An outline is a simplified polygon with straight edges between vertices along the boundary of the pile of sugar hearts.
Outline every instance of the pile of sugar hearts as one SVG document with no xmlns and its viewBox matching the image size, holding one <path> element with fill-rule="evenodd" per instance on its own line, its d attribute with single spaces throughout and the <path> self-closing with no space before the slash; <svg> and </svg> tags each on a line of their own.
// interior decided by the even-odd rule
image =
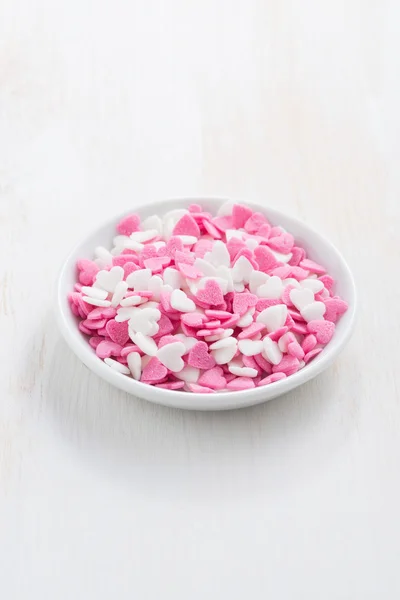
<svg viewBox="0 0 400 600">
<path fill-rule="evenodd" d="M 117 372 L 148 384 L 167 389 L 199 393 L 246 390 L 273 383 L 294 374 L 320 353 L 334 335 L 336 322 L 347 309 L 346 301 L 334 295 L 334 281 L 322 266 L 307 258 L 305 250 L 296 243 L 292 235 L 279 226 L 272 226 L 264 215 L 241 204 L 225 203 L 214 216 L 196 204 L 169 212 L 162 217 L 150 216 L 143 221 L 135 214 L 125 217 L 118 225 L 113 247 L 110 251 L 103 247 L 94 249 L 95 260 L 81 259 L 77 264 L 78 281 L 69 297 L 72 312 L 79 318 L 79 327 L 100 359 Z"/>
</svg>

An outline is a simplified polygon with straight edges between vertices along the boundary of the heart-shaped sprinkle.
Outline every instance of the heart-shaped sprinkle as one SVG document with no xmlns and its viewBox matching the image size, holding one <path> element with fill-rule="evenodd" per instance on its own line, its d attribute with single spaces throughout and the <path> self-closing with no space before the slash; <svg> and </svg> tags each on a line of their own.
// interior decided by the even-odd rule
<svg viewBox="0 0 400 600">
<path fill-rule="evenodd" d="M 329 343 L 333 336 L 335 331 L 335 326 L 332 322 L 324 320 L 313 320 L 308 323 L 307 328 L 309 332 L 315 335 L 317 342 L 321 344 L 325 344 Z"/>
<path fill-rule="evenodd" d="M 156 383 L 164 379 L 168 373 L 167 368 L 159 361 L 157 357 L 153 357 L 144 368 L 141 377 L 141 381 L 148 383 Z"/>
<path fill-rule="evenodd" d="M 234 293 L 233 304 L 233 311 L 235 314 L 244 315 L 248 309 L 254 307 L 257 303 L 258 299 L 256 295 L 246 292 L 241 293 Z"/>
<path fill-rule="evenodd" d="M 123 218 L 118 224 L 117 229 L 118 233 L 125 236 L 129 236 L 140 229 L 140 218 L 137 214 L 133 214 Z"/>
<path fill-rule="evenodd" d="M 254 382 L 251 378 L 247 377 L 236 377 L 236 378 L 227 383 L 226 389 L 232 391 L 243 391 L 254 388 L 255 387 L 255 383 Z"/>
<path fill-rule="evenodd" d="M 312 290 L 308 288 L 298 289 L 295 288 L 290 291 L 290 299 L 293 305 L 300 311 L 306 306 L 310 304 L 314 301 L 314 294 Z"/>
<path fill-rule="evenodd" d="M 272 251 L 265 246 L 259 246 L 255 249 L 254 254 L 260 271 L 268 274 L 275 268 L 279 266 L 279 264 L 274 255 Z"/>
<path fill-rule="evenodd" d="M 279 299 L 283 292 L 284 286 L 280 277 L 276 276 L 271 276 L 265 283 L 258 287 L 256 293 L 259 298 L 274 299 Z"/>
<path fill-rule="evenodd" d="M 251 263 L 245 256 L 241 256 L 235 263 L 232 269 L 232 278 L 235 283 L 246 284 L 249 282 L 251 275 L 254 271 L 254 267 Z"/>
<path fill-rule="evenodd" d="M 239 333 L 238 338 L 239 340 L 243 340 L 255 337 L 257 334 L 264 330 L 265 326 L 264 323 L 260 322 L 254 322 L 247 327 L 248 328 L 243 329 L 241 333 Z"/>
<path fill-rule="evenodd" d="M 200 301 L 209 306 L 218 306 L 222 304 L 224 300 L 223 294 L 219 283 L 213 279 L 207 279 L 204 288 L 199 290 L 196 295 L 196 299 Z"/>
<path fill-rule="evenodd" d="M 308 322 L 315 320 L 320 320 L 324 316 L 326 309 L 325 304 L 319 301 L 315 301 L 301 309 L 300 313 L 304 320 Z"/>
<path fill-rule="evenodd" d="M 200 342 L 202 341 L 196 343 L 190 351 L 188 357 L 188 364 L 194 367 L 207 370 L 213 368 L 216 364 L 214 359 L 208 352 L 208 346 L 206 342 Z"/>
<path fill-rule="evenodd" d="M 185 235 L 189 236 L 193 236 L 197 238 L 200 236 L 200 230 L 198 225 L 192 216 L 188 213 L 183 216 L 176 224 L 172 232 L 173 236 Z"/>
<path fill-rule="evenodd" d="M 150 337 L 146 336 L 139 332 L 137 333 L 130 331 L 130 337 L 134 344 L 138 346 L 141 351 L 146 355 L 151 356 L 155 356 L 157 352 L 157 345 L 155 341 Z"/>
<path fill-rule="evenodd" d="M 256 320 L 259 323 L 263 323 L 267 329 L 268 332 L 272 332 L 284 326 L 287 316 L 287 306 L 283 304 L 279 304 L 265 309 L 259 314 Z"/>
<path fill-rule="evenodd" d="M 296 357 L 286 354 L 278 364 L 275 363 L 273 367 L 273 372 L 278 372 L 283 373 L 288 376 L 294 373 L 299 369 L 300 361 Z"/>
<path fill-rule="evenodd" d="M 129 329 L 130 329 L 137 333 L 142 333 L 143 335 L 147 335 L 152 336 L 158 333 L 159 329 L 157 323 L 161 317 L 161 313 L 158 309 L 154 308 L 142 308 L 140 309 L 136 309 L 129 321 Z"/>
<path fill-rule="evenodd" d="M 186 351 L 185 345 L 181 341 L 176 341 L 172 343 L 165 345 L 161 348 L 158 349 L 156 356 L 161 363 L 169 370 L 175 373 L 180 371 L 184 368 L 185 364 L 182 358 Z"/>
<path fill-rule="evenodd" d="M 269 275 L 261 271 L 252 271 L 252 272 L 249 279 L 249 288 L 251 293 L 256 294 L 258 288 L 267 282 L 269 278 Z"/>
<path fill-rule="evenodd" d="M 113 342 L 121 346 L 123 346 L 128 342 L 129 338 L 128 327 L 128 322 L 118 322 L 114 320 L 109 320 L 106 326 L 107 333 Z"/>
<path fill-rule="evenodd" d="M 234 204 L 232 211 L 232 219 L 234 228 L 239 229 L 243 227 L 248 220 L 253 214 L 250 208 L 244 205 L 240 204 Z"/>
<path fill-rule="evenodd" d="M 172 308 L 180 312 L 186 313 L 195 311 L 196 307 L 195 303 L 189 298 L 185 292 L 179 289 L 174 289 L 171 294 L 170 299 L 170 303 Z"/>
<path fill-rule="evenodd" d="M 230 267 L 230 256 L 226 246 L 222 241 L 216 241 L 213 246 L 211 251 L 206 253 L 203 259 L 216 267 L 223 266 Z"/>
<path fill-rule="evenodd" d="M 124 277 L 124 271 L 122 267 L 117 266 L 108 271 L 103 270 L 99 271 L 96 275 L 96 282 L 98 286 L 110 293 L 114 293 L 116 287 L 118 283 L 122 281 Z"/>
<path fill-rule="evenodd" d="M 278 345 L 278 343 L 272 340 L 267 336 L 263 341 L 263 350 L 262 354 L 268 361 L 274 365 L 280 364 L 283 355 Z"/>
<path fill-rule="evenodd" d="M 98 344 L 96 348 L 96 352 L 97 356 L 103 359 L 113 356 L 117 357 L 121 355 L 122 346 L 114 342 L 105 340 Z"/>
<path fill-rule="evenodd" d="M 243 339 L 238 342 L 238 346 L 239 350 L 243 355 L 248 356 L 254 356 L 261 353 L 263 350 L 263 342 L 260 340 Z"/>
<path fill-rule="evenodd" d="M 223 375 L 223 369 L 220 367 L 215 367 L 203 373 L 200 377 L 198 383 L 203 386 L 208 387 L 214 390 L 220 390 L 225 388 L 227 383 L 225 378 Z"/>
<path fill-rule="evenodd" d="M 91 286 L 95 280 L 96 276 L 100 269 L 94 262 L 86 259 L 82 259 L 77 262 L 77 266 L 79 273 L 79 282 L 84 285 Z"/>
<path fill-rule="evenodd" d="M 140 354 L 137 352 L 131 352 L 131 353 L 127 355 L 127 363 L 133 378 L 136 380 L 140 380 L 141 376 L 142 368 L 142 360 Z"/>
</svg>

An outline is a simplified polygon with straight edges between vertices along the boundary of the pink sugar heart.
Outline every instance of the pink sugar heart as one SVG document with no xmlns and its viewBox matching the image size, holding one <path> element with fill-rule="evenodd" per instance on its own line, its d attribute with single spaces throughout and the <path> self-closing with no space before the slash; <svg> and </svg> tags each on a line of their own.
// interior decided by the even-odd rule
<svg viewBox="0 0 400 600">
<path fill-rule="evenodd" d="M 208 329 L 214 329 L 221 326 L 221 321 L 219 320 L 211 320 L 205 323 L 205 328 Z"/>
<path fill-rule="evenodd" d="M 183 322 L 181 322 L 181 327 L 184 334 L 189 337 L 196 337 L 198 333 L 198 330 L 195 328 L 191 327 L 187 325 Z"/>
<path fill-rule="evenodd" d="M 295 341 L 290 342 L 287 347 L 287 353 L 292 356 L 293 356 L 299 360 L 303 360 L 305 353 L 302 347 L 297 341 L 298 340 L 293 340 Z"/>
<path fill-rule="evenodd" d="M 244 225 L 244 229 L 250 234 L 256 234 L 263 225 L 267 224 L 267 219 L 262 213 L 258 212 L 254 212 L 247 220 Z"/>
<path fill-rule="evenodd" d="M 330 276 L 328 275 L 324 275 L 319 278 L 319 279 L 324 285 L 324 286 L 328 291 L 330 295 L 332 295 L 335 283 L 334 279 Z"/>
<path fill-rule="evenodd" d="M 132 262 L 128 262 L 123 265 L 124 273 L 124 279 L 126 280 L 129 275 L 134 272 L 140 269 L 140 268 L 136 263 Z"/>
<path fill-rule="evenodd" d="M 231 261 L 233 264 L 239 251 L 246 247 L 243 241 L 238 238 L 234 237 L 233 237 L 227 242 L 226 246 L 230 256 Z"/>
<path fill-rule="evenodd" d="M 309 353 L 310 351 L 314 349 L 317 344 L 317 340 L 315 336 L 312 334 L 308 334 L 303 340 L 302 344 L 302 348 L 305 354 Z"/>
<path fill-rule="evenodd" d="M 126 254 L 121 254 L 117 256 L 114 256 L 112 260 L 113 264 L 113 266 L 123 266 L 132 261 L 132 257 L 130 255 Z"/>
<path fill-rule="evenodd" d="M 288 264 L 292 266 L 298 266 L 300 263 L 304 258 L 306 254 L 304 249 L 296 246 L 294 246 L 291 251 L 292 255 L 291 259 L 290 259 Z"/>
<path fill-rule="evenodd" d="M 134 344 L 131 343 L 124 346 L 121 351 L 121 356 L 123 357 L 127 357 L 130 353 L 135 352 L 141 354 L 141 355 L 144 354 L 142 350 L 137 346 Z"/>
<path fill-rule="evenodd" d="M 248 356 L 242 355 L 243 365 L 246 367 L 252 368 L 257 370 L 260 374 L 261 370 L 261 369 L 257 363 L 254 358 L 254 356 Z"/>
<path fill-rule="evenodd" d="M 264 223 L 259 229 L 257 233 L 258 236 L 263 238 L 266 240 L 268 240 L 270 235 L 271 229 L 271 225 L 268 223 Z"/>
<path fill-rule="evenodd" d="M 179 340 L 174 335 L 168 334 L 169 335 L 165 335 L 158 340 L 158 347 L 159 349 L 166 345 L 177 342 Z"/>
<path fill-rule="evenodd" d="M 181 317 L 181 321 L 190 327 L 199 328 L 203 326 L 203 324 L 207 319 L 204 314 L 199 313 L 195 312 L 193 313 L 183 313 Z"/>
<path fill-rule="evenodd" d="M 276 267 L 280 266 L 278 262 L 272 252 L 265 246 L 257 246 L 254 251 L 255 258 L 257 262 L 259 270 L 265 273 L 269 273 Z"/>
<path fill-rule="evenodd" d="M 193 249 L 194 253 L 195 253 L 196 257 L 200 258 L 204 257 L 206 253 L 212 251 L 213 243 L 213 241 L 205 238 L 201 238 L 195 245 Z"/>
<path fill-rule="evenodd" d="M 300 267 L 318 275 L 322 275 L 326 273 L 326 269 L 324 267 L 317 263 L 309 259 L 305 258 L 299 264 Z"/>
<path fill-rule="evenodd" d="M 290 253 L 292 248 L 294 244 L 294 240 L 293 236 L 289 233 L 282 233 L 279 235 L 274 237 L 270 237 L 268 241 L 268 245 L 271 249 L 281 253 L 286 254 Z"/>
<path fill-rule="evenodd" d="M 242 228 L 250 217 L 252 216 L 253 212 L 251 209 L 244 205 L 238 204 L 234 204 L 232 211 L 232 219 L 234 228 L 238 229 Z"/>
<path fill-rule="evenodd" d="M 238 253 L 237 253 L 233 262 L 234 265 L 238 259 L 243 256 L 244 257 L 249 261 L 252 266 L 256 269 L 258 268 L 258 265 L 254 257 L 254 255 L 253 251 L 246 247 L 240 249 Z"/>
<path fill-rule="evenodd" d="M 176 224 L 172 232 L 173 236 L 184 235 L 193 236 L 197 238 L 200 236 L 200 230 L 198 225 L 195 220 L 191 214 L 185 214 Z"/>
<path fill-rule="evenodd" d="M 238 339 L 249 339 L 256 335 L 258 333 L 265 329 L 265 325 L 263 323 L 259 323 L 253 322 L 251 325 L 244 329 L 242 331 L 238 336 Z"/>
<path fill-rule="evenodd" d="M 208 353 L 208 347 L 207 343 L 199 341 L 191 349 L 188 355 L 188 364 L 191 366 L 202 369 L 210 369 L 214 367 L 216 363 L 214 358 Z"/>
<path fill-rule="evenodd" d="M 106 326 L 107 320 L 105 319 L 91 320 L 87 319 L 82 322 L 82 323 L 87 329 L 92 330 L 100 330 Z"/>
<path fill-rule="evenodd" d="M 197 330 L 196 337 L 206 337 L 211 336 L 220 335 L 224 333 L 224 328 L 216 328 L 214 329 L 201 329 Z"/>
<path fill-rule="evenodd" d="M 174 261 L 175 259 L 175 264 L 181 263 L 182 264 L 193 265 L 195 261 L 196 257 L 194 253 L 190 252 L 181 251 L 177 250 L 175 253 Z"/>
<path fill-rule="evenodd" d="M 141 378 L 141 382 L 152 383 L 156 383 L 161 381 L 167 376 L 168 372 L 167 368 L 155 357 L 150 359 L 150 360 L 143 370 Z"/>
<path fill-rule="evenodd" d="M 225 233 L 227 229 L 233 229 L 233 220 L 231 216 L 223 216 L 221 217 L 217 217 L 212 220 L 212 224 L 220 231 Z"/>
<path fill-rule="evenodd" d="M 195 297 L 200 301 L 210 306 L 217 306 L 223 303 L 224 299 L 223 294 L 221 288 L 217 282 L 212 279 L 208 279 L 205 284 L 204 288 L 198 291 Z"/>
<path fill-rule="evenodd" d="M 98 266 L 92 261 L 84 259 L 82 259 L 77 262 L 77 266 L 79 273 L 79 282 L 83 285 L 87 286 L 91 286 L 93 283 L 97 274 L 100 270 Z"/>
<path fill-rule="evenodd" d="M 294 277 L 297 281 L 301 281 L 307 278 L 309 274 L 309 271 L 302 268 L 298 266 L 295 266 L 291 267 L 291 272 L 290 277 Z"/>
<path fill-rule="evenodd" d="M 175 327 L 168 316 L 162 313 L 160 318 L 157 323 L 159 329 L 157 333 L 154 337 L 157 338 L 171 334 L 174 331 Z"/>
<path fill-rule="evenodd" d="M 184 277 L 185 277 L 189 279 L 195 280 L 203 276 L 204 274 L 198 269 L 193 265 L 191 265 L 183 263 L 178 263 L 177 265 L 178 269 Z"/>
<path fill-rule="evenodd" d="M 190 391 L 194 393 L 214 393 L 214 390 L 210 388 L 193 383 L 189 383 L 187 386 Z"/>
<path fill-rule="evenodd" d="M 158 384 L 157 388 L 158 387 L 163 389 L 176 390 L 181 389 L 184 387 L 185 383 L 184 381 L 170 381 L 172 382 L 167 382 L 162 384 Z"/>
<path fill-rule="evenodd" d="M 214 390 L 218 390 L 226 388 L 226 380 L 223 374 L 223 368 L 216 366 L 209 370 L 204 372 L 200 377 L 197 383 L 203 386 L 208 387 Z"/>
<path fill-rule="evenodd" d="M 140 230 L 140 220 L 139 215 L 133 214 L 123 218 L 117 225 L 117 230 L 120 235 L 130 236 L 131 234 Z"/>
<path fill-rule="evenodd" d="M 144 246 L 140 256 L 142 261 L 146 260 L 150 258 L 153 258 L 157 256 L 157 247 L 153 244 L 149 243 Z"/>
<path fill-rule="evenodd" d="M 215 239 L 221 239 L 222 235 L 218 228 L 211 223 L 213 222 L 205 221 L 204 220 L 203 225 L 207 233 Z"/>
<path fill-rule="evenodd" d="M 84 322 L 80 322 L 78 326 L 80 331 L 86 335 L 92 335 L 93 333 L 93 331 L 92 330 L 87 328 L 83 323 Z"/>
<path fill-rule="evenodd" d="M 304 356 L 304 361 L 306 364 L 322 352 L 323 348 L 318 347 L 320 348 L 315 348 L 309 352 Z"/>
<path fill-rule="evenodd" d="M 103 341 L 103 339 L 102 337 L 94 336 L 90 338 L 89 343 L 92 348 L 96 349 L 99 344 Z"/>
<path fill-rule="evenodd" d="M 233 311 L 235 314 L 244 315 L 249 308 L 255 307 L 258 301 L 258 297 L 254 294 L 247 292 L 239 293 L 235 292 L 233 299 Z"/>
<path fill-rule="evenodd" d="M 189 212 L 193 213 L 197 213 L 202 211 L 202 206 L 196 203 L 191 203 L 188 208 Z"/>
<path fill-rule="evenodd" d="M 109 320 L 106 326 L 107 335 L 108 334 L 112 341 L 121 346 L 124 346 L 129 339 L 128 326 L 129 328 L 128 321 L 118 322 L 114 320 Z"/>
<path fill-rule="evenodd" d="M 122 346 L 114 342 L 107 340 L 103 340 L 96 348 L 96 352 L 97 356 L 103 359 L 108 358 L 112 356 L 117 357 L 121 355 Z"/>
<path fill-rule="evenodd" d="M 235 327 L 237 323 L 240 319 L 240 315 L 236 314 L 233 314 L 230 318 L 222 322 L 221 325 L 224 329 L 233 328 Z"/>
<path fill-rule="evenodd" d="M 307 328 L 305 323 L 296 322 L 291 328 L 291 332 L 302 335 L 306 335 L 308 332 Z"/>
<path fill-rule="evenodd" d="M 275 373 L 270 375 L 259 381 L 257 385 L 262 386 L 270 384 L 281 380 L 286 378 L 287 377 L 285 373 L 277 372 Z"/>
<path fill-rule="evenodd" d="M 282 359 L 278 365 L 273 365 L 272 369 L 273 373 L 283 373 L 287 376 L 294 374 L 299 368 L 300 362 L 296 357 L 285 354 Z"/>
<path fill-rule="evenodd" d="M 282 304 L 281 300 L 277 299 L 268 299 L 264 298 L 259 300 L 258 301 L 256 305 L 256 311 L 261 312 L 267 308 L 277 305 Z"/>
<path fill-rule="evenodd" d="M 176 251 L 183 252 L 184 248 L 182 240 L 178 237 L 172 236 L 168 241 L 166 247 L 166 254 L 172 258 L 174 258 Z"/>
<path fill-rule="evenodd" d="M 253 357 L 258 366 L 268 375 L 272 373 L 272 364 L 271 364 L 260 354 Z"/>
<path fill-rule="evenodd" d="M 97 307 L 92 310 L 89 314 L 87 318 L 91 320 L 107 319 L 114 318 L 117 313 L 116 309 L 112 307 Z"/>
<path fill-rule="evenodd" d="M 308 331 L 316 336 L 318 343 L 325 344 L 329 343 L 333 336 L 335 331 L 335 324 L 330 321 L 328 321 L 321 319 L 323 320 L 314 320 L 309 322 L 307 326 Z"/>
<path fill-rule="evenodd" d="M 283 265 L 285 266 L 278 267 L 272 270 L 271 272 L 271 276 L 276 276 L 280 278 L 281 279 L 285 279 L 290 276 L 293 268 L 287 265 Z"/>
<path fill-rule="evenodd" d="M 254 388 L 255 386 L 254 382 L 252 378 L 244 377 L 236 377 L 236 378 L 232 380 L 227 383 L 226 389 L 233 391 L 241 391 Z"/>
<path fill-rule="evenodd" d="M 345 313 L 348 308 L 348 304 L 339 297 L 329 298 L 322 299 L 326 307 L 326 311 L 324 315 L 324 319 L 331 322 L 336 323 L 339 317 L 340 316 Z"/>
<path fill-rule="evenodd" d="M 144 260 L 144 267 L 150 269 L 153 274 L 162 272 L 171 262 L 171 258 L 167 256 L 155 256 L 155 257 Z"/>
<path fill-rule="evenodd" d="M 280 328 L 269 334 L 268 335 L 269 338 L 273 341 L 277 341 L 279 340 L 281 336 L 285 335 L 289 330 L 287 326 L 284 326 Z"/>
</svg>

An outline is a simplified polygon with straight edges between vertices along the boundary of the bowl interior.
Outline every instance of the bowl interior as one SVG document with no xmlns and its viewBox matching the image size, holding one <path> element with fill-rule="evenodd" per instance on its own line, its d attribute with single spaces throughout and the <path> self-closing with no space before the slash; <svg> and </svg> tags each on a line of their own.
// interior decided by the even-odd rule
<svg viewBox="0 0 400 600">
<path fill-rule="evenodd" d="M 57 317 L 60 328 L 67 342 L 82 361 L 92 370 L 113 385 L 132 394 L 157 403 L 183 408 L 200 409 L 218 409 L 242 407 L 265 401 L 288 391 L 310 379 L 327 367 L 335 358 L 349 338 L 354 320 L 356 301 L 354 281 L 349 268 L 341 255 L 329 241 L 302 222 L 279 211 L 245 201 L 246 205 L 256 211 L 263 212 L 273 225 L 280 225 L 295 236 L 296 242 L 305 248 L 309 257 L 325 266 L 336 282 L 335 292 L 349 304 L 349 309 L 342 317 L 337 324 L 334 337 L 324 350 L 309 364 L 300 371 L 284 380 L 262 387 L 240 392 L 229 392 L 209 394 L 198 394 L 167 390 L 143 384 L 112 370 L 100 359 L 96 356 L 87 339 L 78 328 L 78 320 L 71 312 L 67 297 L 76 282 L 76 261 L 82 258 L 93 259 L 93 252 L 96 246 L 111 247 L 112 241 L 116 234 L 116 225 L 123 215 L 118 215 L 92 233 L 70 253 L 60 273 L 57 289 Z M 126 213 L 137 212 L 143 219 L 153 214 L 163 215 L 170 210 L 187 207 L 191 202 L 198 202 L 208 211 L 213 213 L 228 199 L 208 198 L 180 199 L 148 204 L 131 210 Z"/>
</svg>

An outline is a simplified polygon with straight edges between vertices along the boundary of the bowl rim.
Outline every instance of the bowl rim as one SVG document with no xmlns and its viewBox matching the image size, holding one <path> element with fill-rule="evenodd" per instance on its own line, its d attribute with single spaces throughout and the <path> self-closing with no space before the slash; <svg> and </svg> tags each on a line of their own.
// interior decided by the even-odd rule
<svg viewBox="0 0 400 600">
<path fill-rule="evenodd" d="M 279 222 L 281 216 L 302 228 L 311 232 L 316 239 L 335 256 L 347 278 L 349 284 L 347 320 L 347 327 L 341 332 L 341 336 L 336 345 L 327 344 L 317 361 L 312 361 L 299 371 L 282 380 L 248 390 L 221 392 L 206 394 L 165 389 L 137 381 L 110 368 L 103 360 L 99 359 L 88 342 L 81 344 L 81 333 L 77 327 L 73 329 L 68 320 L 64 297 L 63 282 L 71 266 L 75 268 L 73 260 L 84 240 L 77 242 L 67 255 L 58 274 L 55 292 L 56 319 L 59 329 L 68 345 L 78 357 L 89 369 L 112 385 L 134 396 L 142 398 L 154 403 L 172 407 L 200 410 L 218 410 L 239 408 L 259 404 L 290 391 L 313 378 L 327 368 L 332 361 L 338 356 L 348 341 L 353 331 L 357 309 L 357 295 L 355 281 L 350 268 L 343 256 L 333 243 L 323 235 L 298 218 L 269 206 L 229 197 L 204 196 L 200 197 L 182 197 L 162 200 L 150 203 L 155 213 L 164 206 L 176 203 L 187 204 L 206 202 L 223 202 L 242 203 L 265 214 L 270 220 Z M 85 240 L 122 219 L 133 212 L 140 214 L 141 210 L 148 209 L 150 202 L 136 206 L 118 215 L 112 216 L 85 235 Z"/>
</svg>

